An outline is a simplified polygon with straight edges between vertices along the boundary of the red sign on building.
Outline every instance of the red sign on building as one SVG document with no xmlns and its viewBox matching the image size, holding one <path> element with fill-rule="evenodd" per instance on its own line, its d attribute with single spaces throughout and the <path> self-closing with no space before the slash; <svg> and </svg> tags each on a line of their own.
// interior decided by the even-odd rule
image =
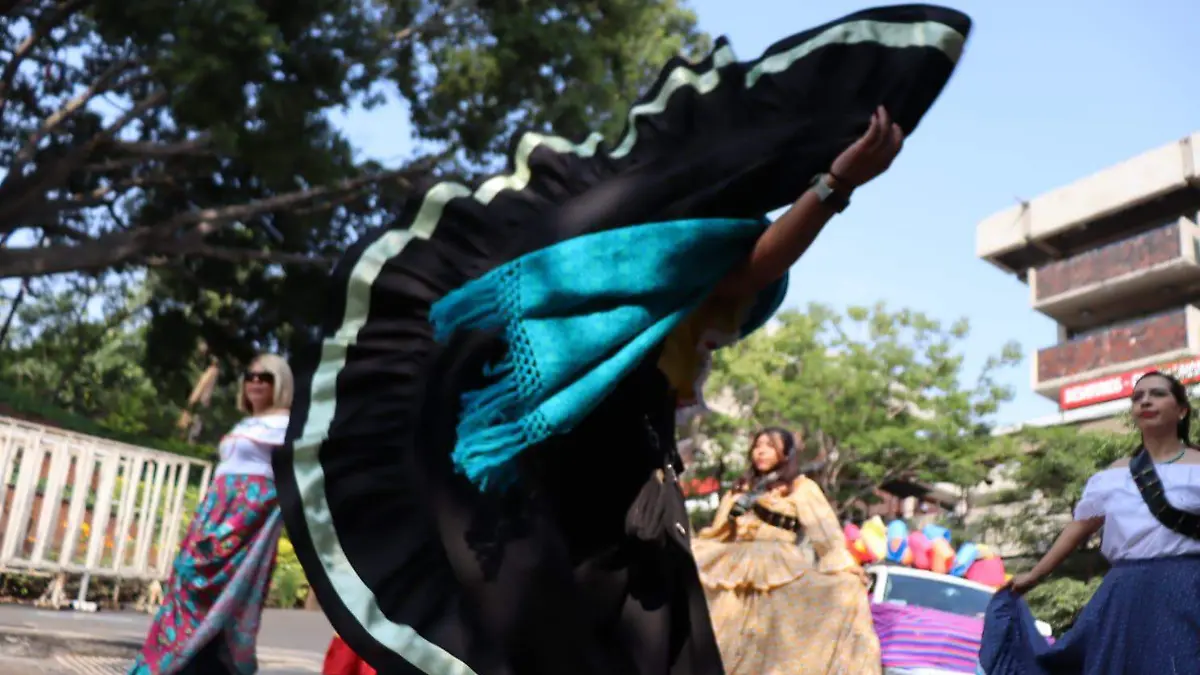
<svg viewBox="0 0 1200 675">
<path fill-rule="evenodd" d="M 1200 382 L 1200 356 L 1190 358 L 1169 364 L 1140 368 L 1064 387 L 1060 390 L 1059 399 L 1060 409 L 1069 410 L 1128 397 L 1132 394 L 1133 387 L 1139 377 L 1149 371 L 1156 370 L 1172 374 L 1185 384 Z"/>
</svg>

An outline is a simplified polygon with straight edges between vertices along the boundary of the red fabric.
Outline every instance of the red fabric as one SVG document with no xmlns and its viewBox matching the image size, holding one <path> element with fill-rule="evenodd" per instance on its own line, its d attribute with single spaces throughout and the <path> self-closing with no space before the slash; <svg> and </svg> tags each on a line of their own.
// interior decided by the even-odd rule
<svg viewBox="0 0 1200 675">
<path fill-rule="evenodd" d="M 335 635 L 327 651 L 322 672 L 322 675 L 377 675 L 376 670 L 360 658 L 357 654 L 352 651 L 340 637 Z"/>
</svg>

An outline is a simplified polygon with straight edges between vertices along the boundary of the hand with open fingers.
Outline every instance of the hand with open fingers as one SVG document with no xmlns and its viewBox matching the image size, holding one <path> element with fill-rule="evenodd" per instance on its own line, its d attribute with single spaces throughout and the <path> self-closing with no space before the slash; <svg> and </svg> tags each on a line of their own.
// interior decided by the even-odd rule
<svg viewBox="0 0 1200 675">
<path fill-rule="evenodd" d="M 888 169 L 902 148 L 905 133 L 892 119 L 884 107 L 880 106 L 872 116 L 867 132 L 836 158 L 830 168 L 830 173 L 837 182 L 849 183 L 848 187 L 852 189 L 867 183 Z"/>
</svg>

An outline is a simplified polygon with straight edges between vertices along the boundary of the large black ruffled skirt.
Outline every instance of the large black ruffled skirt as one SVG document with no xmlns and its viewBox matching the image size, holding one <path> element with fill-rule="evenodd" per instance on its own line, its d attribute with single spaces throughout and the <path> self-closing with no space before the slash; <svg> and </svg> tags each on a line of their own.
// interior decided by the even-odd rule
<svg viewBox="0 0 1200 675">
<path fill-rule="evenodd" d="M 383 674 L 490 675 L 719 675 L 723 672 L 686 534 L 682 498 L 676 484 L 655 482 L 673 451 L 673 394 L 651 361 L 635 372 L 578 429 L 522 454 L 523 488 L 501 497 L 479 495 L 450 465 L 459 394 L 478 384 L 479 367 L 497 353 L 495 336 L 473 333 L 436 345 L 427 318 L 430 305 L 449 291 L 520 254 L 587 232 L 677 218 L 758 216 L 792 202 L 862 132 L 876 106 L 883 104 L 910 133 L 946 84 L 962 50 L 970 21 L 960 13 L 927 5 L 869 10 L 784 39 L 754 61 L 736 62 L 725 39 L 699 64 L 674 59 L 630 110 L 627 130 L 615 145 L 526 134 L 516 141 L 508 172 L 469 187 L 450 182 L 433 182 L 408 204 L 397 221 L 355 244 L 333 273 L 331 302 L 318 350 L 297 362 L 297 393 L 288 445 L 276 455 L 276 481 L 287 529 L 321 606 L 345 641 Z"/>
</svg>

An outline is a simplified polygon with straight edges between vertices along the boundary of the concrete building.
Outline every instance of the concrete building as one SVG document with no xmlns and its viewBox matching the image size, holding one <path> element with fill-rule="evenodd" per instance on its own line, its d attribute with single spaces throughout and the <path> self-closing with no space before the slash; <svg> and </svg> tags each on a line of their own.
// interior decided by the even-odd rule
<svg viewBox="0 0 1200 675">
<path fill-rule="evenodd" d="M 985 218 L 977 227 L 977 256 L 1028 284 L 1031 308 L 1053 319 L 1058 324 L 1057 339 L 1032 355 L 1031 384 L 1034 391 L 1058 403 L 1059 413 L 1029 423 L 1035 425 L 1071 424 L 1089 427 L 1113 425 L 1113 416 L 1124 410 L 1135 378 L 1150 369 L 1170 370 L 1187 384 L 1200 383 L 1200 223 L 1200 132 Z"/>
</svg>

